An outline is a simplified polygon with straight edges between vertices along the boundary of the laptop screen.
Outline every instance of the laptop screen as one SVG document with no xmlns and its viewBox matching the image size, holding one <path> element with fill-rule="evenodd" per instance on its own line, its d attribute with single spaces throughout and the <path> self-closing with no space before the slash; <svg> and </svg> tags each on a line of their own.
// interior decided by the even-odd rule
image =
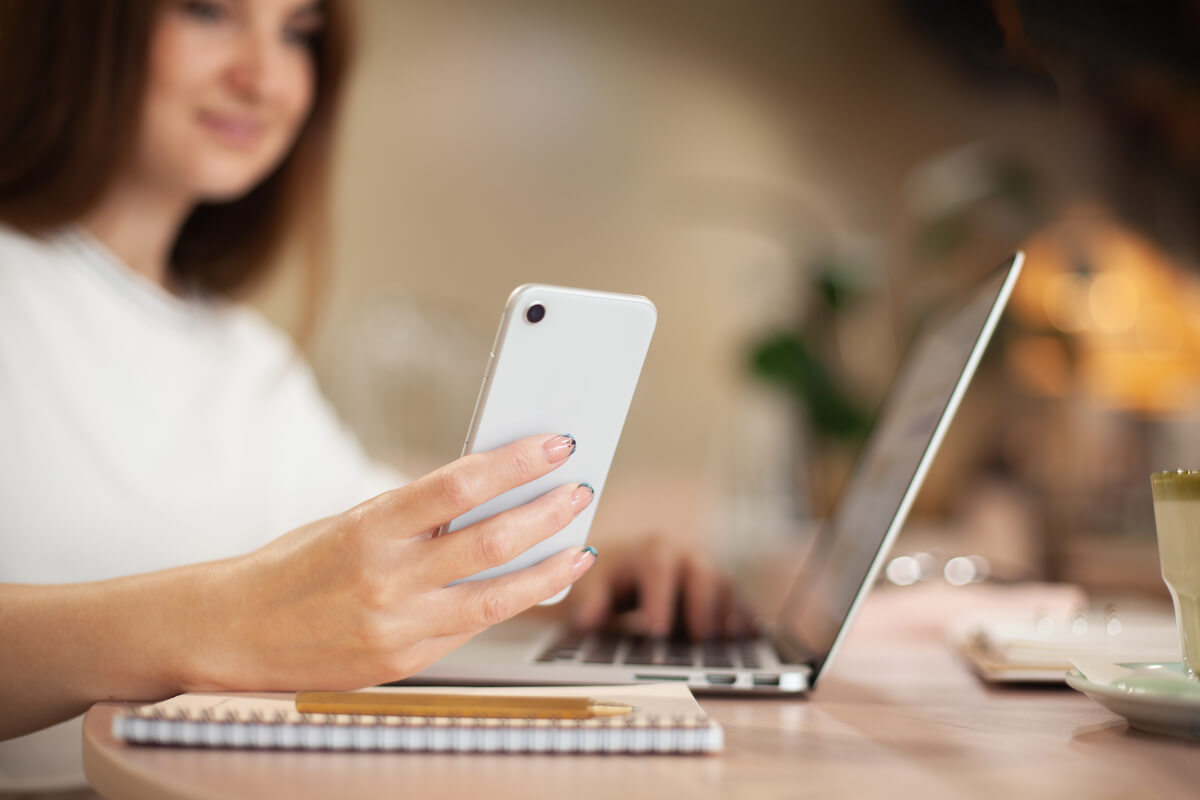
<svg viewBox="0 0 1200 800">
<path fill-rule="evenodd" d="M 896 375 L 887 400 L 832 517 L 821 532 L 780 613 L 776 628 L 777 638 L 792 658 L 802 658 L 813 666 L 812 683 L 834 655 L 863 596 L 876 577 L 892 540 L 896 536 L 1011 292 L 1024 257 L 1019 253 L 967 292 L 961 304 L 931 319 L 917 336 Z"/>
</svg>

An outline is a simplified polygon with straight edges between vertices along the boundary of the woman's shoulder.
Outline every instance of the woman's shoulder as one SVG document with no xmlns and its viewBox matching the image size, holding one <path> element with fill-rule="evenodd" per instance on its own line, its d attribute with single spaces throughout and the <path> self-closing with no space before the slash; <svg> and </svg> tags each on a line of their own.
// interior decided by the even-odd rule
<svg viewBox="0 0 1200 800">
<path fill-rule="evenodd" d="M 67 255 L 58 244 L 56 234 L 33 235 L 0 221 L 0 303 L 7 305 L 14 303 L 24 303 L 50 295 L 65 267 Z"/>
<path fill-rule="evenodd" d="M 26 232 L 0 220 L 0 272 L 6 273 L 14 271 L 18 266 L 31 260 L 52 260 L 58 257 L 55 245 L 56 233 L 49 233 L 38 235 Z"/>
</svg>

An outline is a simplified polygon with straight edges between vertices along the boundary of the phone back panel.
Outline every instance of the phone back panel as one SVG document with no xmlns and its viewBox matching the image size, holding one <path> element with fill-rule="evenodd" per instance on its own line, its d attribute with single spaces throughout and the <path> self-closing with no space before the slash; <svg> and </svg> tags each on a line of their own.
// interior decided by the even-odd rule
<svg viewBox="0 0 1200 800">
<path fill-rule="evenodd" d="M 517 288 L 509 298 L 485 376 L 463 454 L 489 450 L 528 435 L 566 433 L 576 437 L 577 449 L 564 465 L 543 477 L 505 493 L 454 520 L 446 529 L 453 531 L 529 501 L 565 483 L 589 483 L 596 491 L 595 500 L 562 531 L 524 552 L 505 565 L 480 572 L 467 580 L 491 577 L 532 565 L 566 548 L 583 545 L 599 502 L 658 317 L 654 305 L 644 297 L 531 284 Z M 535 303 L 545 307 L 543 320 L 530 324 L 525 313 Z"/>
</svg>

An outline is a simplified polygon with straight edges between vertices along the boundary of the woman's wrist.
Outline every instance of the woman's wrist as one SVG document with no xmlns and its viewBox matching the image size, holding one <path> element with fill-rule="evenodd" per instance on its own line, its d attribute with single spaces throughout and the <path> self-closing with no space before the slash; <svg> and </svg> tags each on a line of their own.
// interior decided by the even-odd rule
<svg viewBox="0 0 1200 800">
<path fill-rule="evenodd" d="M 213 615 L 221 595 L 216 581 L 225 562 L 208 562 L 80 586 L 94 611 L 80 622 L 93 628 L 99 664 L 87 692 L 92 699 L 156 699 L 213 684 L 210 659 L 205 658 L 221 627 L 223 616 Z"/>
<path fill-rule="evenodd" d="M 252 610 L 245 607 L 244 598 L 233 583 L 232 577 L 236 572 L 235 559 L 186 566 L 153 577 L 166 579 L 169 585 L 158 592 L 154 616 L 147 627 L 156 638 L 146 650 L 154 676 L 175 693 L 227 688 L 229 679 L 222 668 L 230 659 L 231 649 Z"/>
<path fill-rule="evenodd" d="M 96 669 L 85 689 L 91 699 L 135 700 L 169 696 L 181 691 L 180 653 L 171 651 L 187 637 L 176 619 L 176 609 L 181 607 L 189 570 L 183 569 L 137 575 L 83 586 L 95 614 L 89 614 L 81 623 L 94 626 Z"/>
</svg>

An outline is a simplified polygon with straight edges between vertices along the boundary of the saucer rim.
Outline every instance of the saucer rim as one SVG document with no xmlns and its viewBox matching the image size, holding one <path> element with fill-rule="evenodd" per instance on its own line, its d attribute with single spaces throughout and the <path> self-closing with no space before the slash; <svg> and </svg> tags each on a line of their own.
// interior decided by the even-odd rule
<svg viewBox="0 0 1200 800">
<path fill-rule="evenodd" d="M 1137 691 L 1116 688 L 1110 684 L 1104 684 L 1091 681 L 1076 668 L 1072 668 L 1065 675 L 1066 683 L 1074 689 L 1085 694 L 1093 693 L 1119 700 L 1147 703 L 1151 705 L 1179 710 L 1183 708 L 1200 711 L 1200 696 L 1179 695 L 1145 690 Z M 1180 665 L 1179 660 L 1169 662 L 1130 662 L 1117 664 L 1131 669 L 1158 666 Z"/>
</svg>

